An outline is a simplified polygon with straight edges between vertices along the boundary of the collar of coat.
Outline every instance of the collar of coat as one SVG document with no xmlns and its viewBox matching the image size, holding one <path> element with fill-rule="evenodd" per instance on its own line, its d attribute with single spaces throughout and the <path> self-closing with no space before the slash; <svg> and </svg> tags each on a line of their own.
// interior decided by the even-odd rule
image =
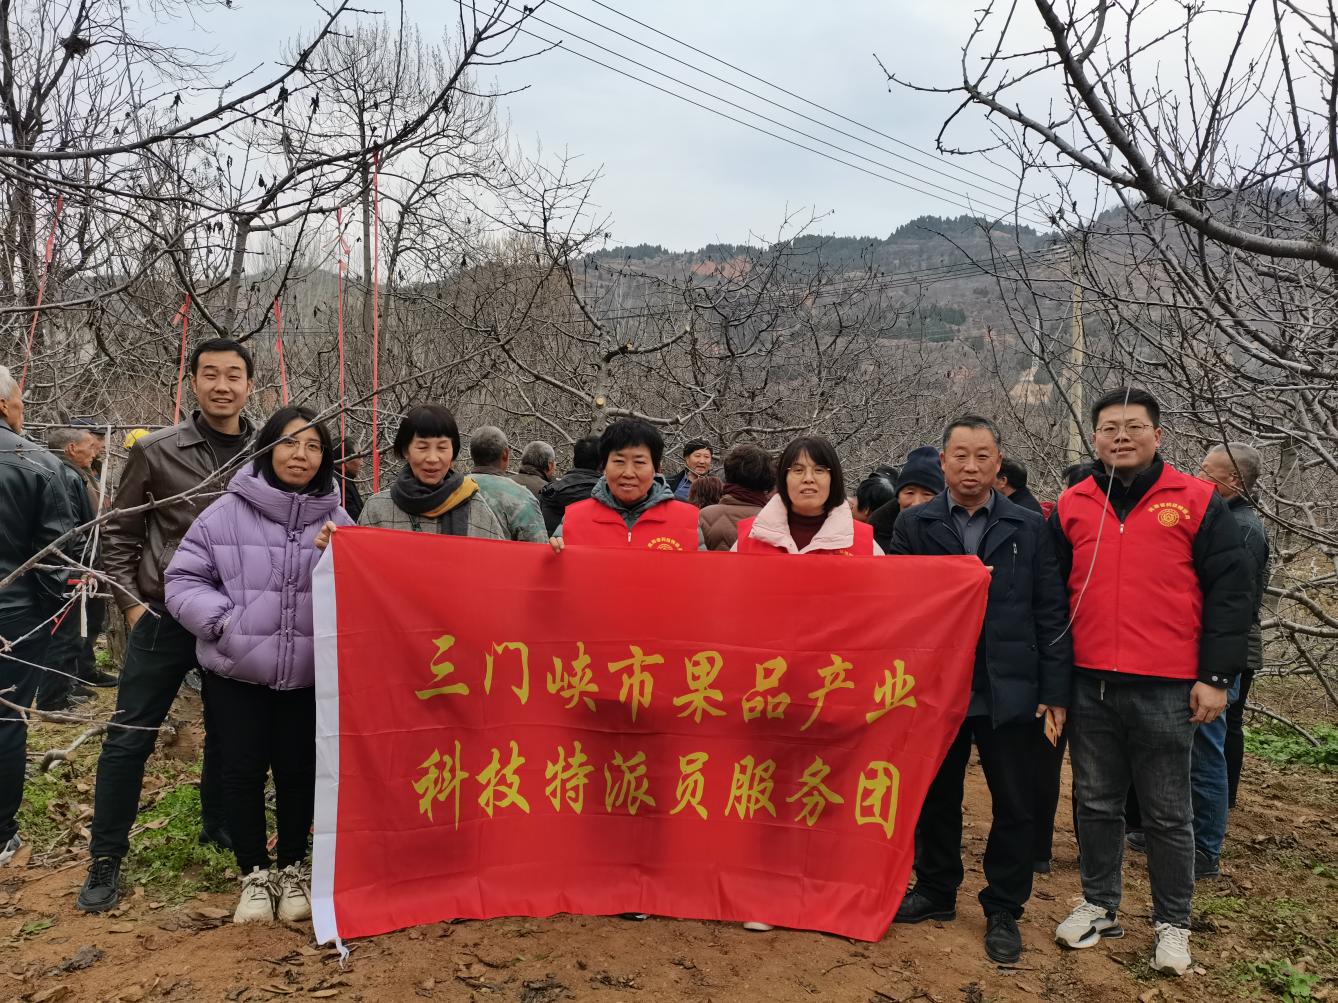
<svg viewBox="0 0 1338 1003">
<path fill-rule="evenodd" d="M 824 523 L 807 546 L 801 550 L 796 546 L 789 528 L 789 513 L 778 493 L 772 496 L 755 517 L 749 537 L 785 550 L 791 554 L 802 554 L 807 552 L 849 549 L 854 545 L 854 520 L 848 504 L 840 503 L 828 513 Z"/>
<path fill-rule="evenodd" d="M 1013 537 L 1029 516 L 1037 518 L 1033 513 L 1029 513 L 998 492 L 994 492 L 992 507 L 988 510 L 987 523 L 978 556 L 985 560 L 1003 544 Z M 962 554 L 962 543 L 953 523 L 949 493 L 945 490 L 926 503 L 901 512 L 900 518 L 913 518 L 927 522 L 926 533 L 949 553 Z"/>
</svg>

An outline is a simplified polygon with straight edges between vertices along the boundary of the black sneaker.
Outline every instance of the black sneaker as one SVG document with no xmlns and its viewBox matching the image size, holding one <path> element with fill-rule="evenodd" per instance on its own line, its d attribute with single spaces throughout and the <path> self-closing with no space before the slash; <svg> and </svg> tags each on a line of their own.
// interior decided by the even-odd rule
<svg viewBox="0 0 1338 1003">
<path fill-rule="evenodd" d="M 198 838 L 199 846 L 211 846 L 223 851 L 231 851 L 233 847 L 230 835 L 226 829 L 220 826 L 202 828 Z"/>
<path fill-rule="evenodd" d="M 1195 881 L 1220 877 L 1220 865 L 1218 860 L 1211 857 L 1201 849 L 1196 848 L 1195 852 L 1194 875 Z"/>
<path fill-rule="evenodd" d="M 1141 829 L 1131 829 L 1126 832 L 1125 840 L 1129 849 L 1142 854 L 1146 854 L 1147 848 L 1146 833 Z"/>
<path fill-rule="evenodd" d="M 1052 870 L 1052 863 L 1050 859 L 1033 861 L 1033 872 L 1036 874 L 1050 874 Z"/>
<path fill-rule="evenodd" d="M 87 685 L 99 688 L 112 688 L 118 686 L 119 680 L 117 676 L 95 668 L 90 674 L 88 679 L 81 680 Z"/>
<path fill-rule="evenodd" d="M 987 916 L 987 929 L 984 942 L 987 955 L 993 961 L 999 964 L 1013 964 L 1019 960 L 1022 950 L 1022 943 L 1016 920 L 1009 913 L 995 913 Z"/>
<path fill-rule="evenodd" d="M 914 924 L 930 920 L 950 921 L 955 919 L 955 904 L 945 905 L 934 901 L 913 888 L 905 896 L 894 918 L 894 923 L 907 924 Z"/>
<path fill-rule="evenodd" d="M 104 912 L 116 906 L 119 900 L 118 882 L 122 859 L 108 856 L 94 858 L 90 867 L 88 875 L 77 899 L 77 908 L 82 911 L 92 913 Z"/>
</svg>

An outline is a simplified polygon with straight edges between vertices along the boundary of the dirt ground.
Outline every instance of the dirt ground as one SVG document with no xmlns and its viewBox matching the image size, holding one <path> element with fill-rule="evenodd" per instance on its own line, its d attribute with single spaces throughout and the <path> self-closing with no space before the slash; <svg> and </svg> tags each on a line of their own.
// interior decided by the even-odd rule
<svg viewBox="0 0 1338 1003">
<path fill-rule="evenodd" d="M 362 1001 L 426 999 L 550 1003 L 561 1000 L 642 1003 L 653 1000 L 909 1003 L 913 1001 L 1183 1001 L 1247 998 L 1328 999 L 1338 970 L 1338 938 L 1333 917 L 1338 900 L 1338 773 L 1277 767 L 1250 758 L 1239 808 L 1233 814 L 1221 879 L 1199 884 L 1191 946 L 1198 965 L 1179 981 L 1150 971 L 1151 929 L 1145 867 L 1138 856 L 1126 863 L 1125 938 L 1079 952 L 1063 951 L 1051 940 L 1054 926 L 1080 894 L 1067 797 L 1060 807 L 1054 872 L 1039 879 L 1021 928 L 1026 948 L 1020 965 L 1002 969 L 986 960 L 981 944 L 985 925 L 975 903 L 990 802 L 978 769 L 973 768 L 967 793 L 967 877 L 956 922 L 893 929 L 875 945 L 805 932 L 747 933 L 734 924 L 652 919 L 642 923 L 580 916 L 440 924 L 355 942 L 344 968 L 333 950 L 313 944 L 310 927 L 234 927 L 228 920 L 236 899 L 226 880 L 179 902 L 127 863 L 127 895 L 115 913 L 93 918 L 73 909 L 86 866 L 81 829 L 88 805 L 57 802 L 46 813 L 71 819 L 68 843 L 36 846 L 0 874 L 0 997 L 35 1003 L 106 1000 L 274 1000 L 286 997 Z M 98 749 L 93 740 L 58 770 L 76 798 L 87 798 Z M 34 746 L 51 747 L 79 732 L 75 727 L 44 736 L 34 729 Z M 187 762 L 193 754 L 188 743 L 154 759 Z M 183 697 L 177 708 L 188 719 L 198 706 Z"/>
</svg>

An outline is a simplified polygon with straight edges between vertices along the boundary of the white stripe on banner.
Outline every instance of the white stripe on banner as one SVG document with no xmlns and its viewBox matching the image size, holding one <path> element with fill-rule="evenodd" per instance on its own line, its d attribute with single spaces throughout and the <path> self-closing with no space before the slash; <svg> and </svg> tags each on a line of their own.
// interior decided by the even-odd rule
<svg viewBox="0 0 1338 1003">
<path fill-rule="evenodd" d="M 330 545 L 313 571 L 313 597 L 316 699 L 316 766 L 312 898 L 313 924 L 318 943 L 339 942 L 334 902 L 334 889 L 338 808 L 339 736 L 340 732 L 337 621 L 334 564 L 335 547 Z"/>
</svg>

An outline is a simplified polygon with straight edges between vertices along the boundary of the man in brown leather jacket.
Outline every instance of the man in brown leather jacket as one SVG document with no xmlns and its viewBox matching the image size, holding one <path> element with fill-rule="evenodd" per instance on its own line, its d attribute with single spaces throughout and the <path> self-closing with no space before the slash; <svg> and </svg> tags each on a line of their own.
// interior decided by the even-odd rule
<svg viewBox="0 0 1338 1003">
<path fill-rule="evenodd" d="M 225 490 L 231 475 L 246 458 L 254 429 L 240 414 L 252 389 L 253 362 L 246 348 L 231 339 L 214 339 L 200 344 L 190 356 L 190 383 L 201 408 L 184 421 L 141 438 L 132 446 L 113 506 L 117 513 L 107 522 L 102 564 L 131 630 L 118 689 L 116 722 L 137 728 L 110 728 L 99 759 L 90 845 L 91 867 L 77 902 L 80 910 L 99 913 L 117 905 L 120 863 L 129 849 L 129 833 L 137 814 L 145 764 L 155 745 L 156 730 L 165 718 L 187 673 L 196 666 L 195 638 L 169 615 L 164 605 L 163 577 L 176 548 L 197 515 Z M 206 733 L 201 784 L 202 842 L 226 845 L 216 755 L 210 740 L 206 707 Z"/>
</svg>

